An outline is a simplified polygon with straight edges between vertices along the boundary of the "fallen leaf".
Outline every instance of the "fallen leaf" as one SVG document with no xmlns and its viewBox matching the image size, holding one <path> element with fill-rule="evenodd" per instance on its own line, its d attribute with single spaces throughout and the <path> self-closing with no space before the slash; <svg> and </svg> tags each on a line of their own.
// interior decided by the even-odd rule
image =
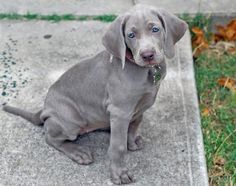
<svg viewBox="0 0 236 186">
<path fill-rule="evenodd" d="M 236 32 L 234 29 L 230 28 L 226 30 L 225 33 L 227 40 L 232 41 L 234 38 L 234 36 Z"/>
<path fill-rule="evenodd" d="M 193 55 L 194 57 L 198 57 L 200 53 L 209 47 L 208 41 L 206 40 L 204 32 L 199 28 L 198 27 L 194 27 L 191 29 L 192 31 L 195 35 L 192 41 L 193 49 L 194 47 Z"/>
<path fill-rule="evenodd" d="M 236 80 L 229 78 L 221 78 L 217 80 L 218 84 L 221 86 L 228 88 L 231 92 L 236 93 Z"/>
<path fill-rule="evenodd" d="M 226 41 L 235 41 L 236 39 L 236 19 L 233 19 L 235 20 L 231 20 L 226 26 L 218 25 L 216 25 L 216 27 L 217 33 L 214 34 L 212 39 L 213 39 L 214 42 L 217 42 L 221 40 Z"/>
<path fill-rule="evenodd" d="M 211 44 L 209 47 L 214 53 L 219 54 L 221 55 L 225 53 L 232 54 L 236 54 L 236 42 L 229 42 L 223 41 L 219 41 L 215 44 Z"/>
<path fill-rule="evenodd" d="M 215 157 L 217 158 L 214 158 L 213 162 L 215 165 L 222 166 L 225 164 L 226 160 L 224 158 L 220 157 Z"/>
<path fill-rule="evenodd" d="M 222 36 L 225 40 L 226 35 L 225 37 L 225 34 L 226 30 L 223 26 L 219 25 L 216 25 L 216 30 L 218 31 L 218 35 Z"/>
<path fill-rule="evenodd" d="M 226 173 L 224 173 L 224 169 L 220 166 L 218 165 L 214 165 L 211 169 L 211 171 L 209 173 L 209 177 L 217 177 L 222 176 Z"/>
<path fill-rule="evenodd" d="M 202 116 L 209 116 L 210 114 L 210 109 L 208 108 L 204 108 L 202 112 Z"/>
<path fill-rule="evenodd" d="M 236 47 L 231 47 L 233 48 L 229 48 L 227 51 L 229 54 L 234 55 L 236 54 Z"/>
<path fill-rule="evenodd" d="M 191 29 L 194 34 L 197 35 L 204 35 L 204 32 L 198 27 L 194 27 Z"/>
<path fill-rule="evenodd" d="M 227 24 L 227 27 L 234 28 L 232 29 L 236 30 L 236 19 L 232 20 L 231 19 L 230 23 Z"/>
<path fill-rule="evenodd" d="M 224 39 L 220 34 L 216 33 L 214 35 L 213 33 L 211 40 L 217 43 L 219 41 L 224 40 Z"/>
</svg>

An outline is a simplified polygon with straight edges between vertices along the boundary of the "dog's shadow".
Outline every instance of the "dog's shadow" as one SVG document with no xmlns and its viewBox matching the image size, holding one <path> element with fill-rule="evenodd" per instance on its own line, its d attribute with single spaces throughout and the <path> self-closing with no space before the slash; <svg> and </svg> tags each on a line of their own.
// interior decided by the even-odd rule
<svg viewBox="0 0 236 186">
<path fill-rule="evenodd" d="M 95 161 L 102 159 L 104 159 L 104 156 L 106 156 L 109 145 L 110 135 L 110 128 L 106 128 L 108 129 L 99 129 L 92 132 L 91 132 L 81 135 L 80 134 L 74 142 L 80 146 L 87 148 L 92 152 L 93 156 L 95 159 Z"/>
</svg>

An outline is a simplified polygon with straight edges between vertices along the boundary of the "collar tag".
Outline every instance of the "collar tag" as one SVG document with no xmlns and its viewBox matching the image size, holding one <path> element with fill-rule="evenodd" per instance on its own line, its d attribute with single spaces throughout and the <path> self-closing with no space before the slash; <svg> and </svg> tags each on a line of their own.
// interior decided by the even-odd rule
<svg viewBox="0 0 236 186">
<path fill-rule="evenodd" d="M 161 75 L 161 66 L 157 65 L 156 65 L 151 68 L 153 69 L 150 69 L 150 74 L 152 77 L 153 84 L 157 84 L 158 81 L 160 81 L 162 76 Z"/>
</svg>

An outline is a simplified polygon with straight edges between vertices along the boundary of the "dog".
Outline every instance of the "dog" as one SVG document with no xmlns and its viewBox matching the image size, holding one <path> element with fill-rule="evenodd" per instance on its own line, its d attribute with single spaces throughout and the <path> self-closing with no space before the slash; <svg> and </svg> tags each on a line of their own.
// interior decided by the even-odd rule
<svg viewBox="0 0 236 186">
<path fill-rule="evenodd" d="M 164 78 L 166 73 L 166 66 L 165 57 L 172 58 L 175 54 L 174 46 L 182 37 L 187 29 L 187 24 L 179 18 L 163 9 L 159 9 L 151 6 L 143 5 L 139 4 L 130 9 L 127 13 L 119 16 L 111 23 L 103 37 L 102 42 L 106 49 L 95 56 L 80 62 L 66 72 L 50 87 L 45 100 L 44 108 L 37 113 L 33 113 L 14 107 L 7 105 L 3 105 L 3 110 L 22 117 L 36 125 L 43 125 L 45 132 L 45 138 L 47 143 L 63 153 L 71 159 L 80 164 L 89 164 L 93 162 L 93 158 L 91 153 L 88 149 L 73 142 L 80 135 L 99 129 L 110 128 L 110 143 L 108 151 L 110 162 L 110 171 L 111 181 L 115 184 L 125 184 L 134 182 L 133 175 L 127 169 L 124 164 L 124 156 L 127 150 L 135 151 L 143 147 L 142 137 L 137 134 L 137 130 L 142 120 L 143 113 L 153 105 L 161 82 Z"/>
</svg>

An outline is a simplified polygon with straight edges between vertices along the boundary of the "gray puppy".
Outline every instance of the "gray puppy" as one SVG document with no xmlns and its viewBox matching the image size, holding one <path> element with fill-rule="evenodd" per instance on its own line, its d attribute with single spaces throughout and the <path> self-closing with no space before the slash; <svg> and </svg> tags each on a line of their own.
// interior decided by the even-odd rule
<svg viewBox="0 0 236 186">
<path fill-rule="evenodd" d="M 127 149 L 134 151 L 142 148 L 142 137 L 137 135 L 137 130 L 142 118 L 143 112 L 153 105 L 161 80 L 165 77 L 166 69 L 165 56 L 169 58 L 173 57 L 175 53 L 174 44 L 181 39 L 187 28 L 187 24 L 175 16 L 162 9 L 157 9 L 153 7 L 144 5 L 136 5 L 129 11 L 123 15 L 119 16 L 109 27 L 102 39 L 103 44 L 106 50 L 89 59 L 83 61 L 76 65 L 66 72 L 50 87 L 45 101 L 44 108 L 37 113 L 32 113 L 13 107 L 6 105 L 2 108 L 6 111 L 20 116 L 37 125 L 44 125 L 46 142 L 60 151 L 73 160 L 81 164 L 90 164 L 93 160 L 91 153 L 84 147 L 80 146 L 72 142 L 80 135 L 98 129 L 110 127 L 111 131 L 110 144 L 108 152 L 110 160 L 110 167 L 111 179 L 113 183 L 118 184 L 130 183 L 134 181 L 132 174 L 126 168 L 124 164 L 124 155 Z"/>
</svg>

